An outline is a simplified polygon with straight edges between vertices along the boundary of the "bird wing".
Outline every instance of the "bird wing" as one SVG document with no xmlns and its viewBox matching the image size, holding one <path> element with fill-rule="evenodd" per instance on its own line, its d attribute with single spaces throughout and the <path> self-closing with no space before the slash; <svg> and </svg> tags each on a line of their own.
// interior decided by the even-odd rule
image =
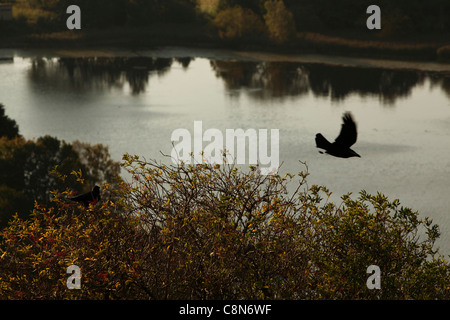
<svg viewBox="0 0 450 320">
<path fill-rule="evenodd" d="M 86 201 L 90 201 L 94 198 L 93 197 L 91 192 L 86 192 L 88 193 L 81 194 L 77 196 L 70 198 L 70 200 L 83 202 Z"/>
<path fill-rule="evenodd" d="M 331 144 L 322 134 L 318 133 L 315 138 L 316 146 L 317 148 L 321 148 L 327 150 L 329 149 Z"/>
<path fill-rule="evenodd" d="M 340 145 L 344 147 L 349 147 L 353 145 L 356 141 L 357 139 L 357 133 L 356 124 L 353 120 L 352 116 L 349 112 L 345 112 L 342 118 L 343 122 L 340 133 L 336 139 L 335 138 L 335 143 Z"/>
</svg>

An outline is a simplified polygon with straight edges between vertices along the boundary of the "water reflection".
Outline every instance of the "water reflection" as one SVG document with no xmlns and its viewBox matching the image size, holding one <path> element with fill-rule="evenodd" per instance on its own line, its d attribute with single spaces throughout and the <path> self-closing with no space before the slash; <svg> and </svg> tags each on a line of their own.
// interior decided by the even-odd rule
<svg viewBox="0 0 450 320">
<path fill-rule="evenodd" d="M 393 105 L 397 99 L 410 96 L 414 87 L 423 85 L 428 79 L 432 88 L 439 87 L 450 97 L 450 75 L 436 73 L 402 70 L 393 70 L 376 68 L 347 67 L 318 64 L 311 64 L 280 62 L 261 62 L 239 61 L 211 60 L 210 65 L 216 76 L 224 81 L 228 93 L 233 97 L 238 97 L 244 92 L 251 98 L 256 99 L 260 102 L 312 94 L 317 97 L 330 97 L 332 101 L 340 101 L 353 94 L 361 96 L 378 96 L 383 105 Z M 186 70 L 193 58 L 162 58 L 132 57 L 130 58 L 83 58 L 33 59 L 29 74 L 30 79 L 35 82 L 48 85 L 60 91 L 71 91 L 103 90 L 111 88 L 123 88 L 128 85 L 133 95 L 139 95 L 148 89 L 150 77 L 155 75 L 162 76 L 172 68 L 174 60 Z"/>
<path fill-rule="evenodd" d="M 424 84 L 425 80 L 429 79 L 432 86 L 439 86 L 450 96 L 450 77 L 441 74 L 402 70 L 392 70 L 377 68 L 367 68 L 334 66 L 319 64 L 306 64 L 279 62 L 267 62 L 257 63 L 249 62 L 239 63 L 227 61 L 211 61 L 211 65 L 217 77 L 223 78 L 228 90 L 238 92 L 239 89 L 250 89 L 245 92 L 254 99 L 265 100 L 273 98 L 281 98 L 304 95 L 311 92 L 316 96 L 329 97 L 334 101 L 341 101 L 353 93 L 363 97 L 369 95 L 378 96 L 383 104 L 392 105 L 399 98 L 404 98 L 410 95 L 414 87 Z"/>
<path fill-rule="evenodd" d="M 431 77 L 431 87 L 434 88 L 432 87 L 442 88 L 443 92 L 445 92 L 445 93 L 450 100 L 450 75 L 445 76 L 447 77 Z"/>
<path fill-rule="evenodd" d="M 80 92 L 95 89 L 124 88 L 125 83 L 129 85 L 132 94 L 137 95 L 147 90 L 149 77 L 153 75 L 161 76 L 170 70 L 174 59 L 170 58 L 149 58 L 141 57 L 119 58 L 94 58 L 69 58 L 47 59 L 43 58 L 33 59 L 31 68 L 29 73 L 30 79 L 41 84 L 46 84 L 61 91 L 71 91 L 75 90 Z M 185 68 L 187 68 L 192 59 L 190 58 L 181 58 L 176 60 Z"/>
</svg>

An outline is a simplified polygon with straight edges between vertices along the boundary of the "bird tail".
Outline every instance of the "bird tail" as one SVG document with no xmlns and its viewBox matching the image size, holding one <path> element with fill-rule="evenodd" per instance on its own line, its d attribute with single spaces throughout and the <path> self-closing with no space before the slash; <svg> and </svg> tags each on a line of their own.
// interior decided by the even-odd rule
<svg viewBox="0 0 450 320">
<path fill-rule="evenodd" d="M 318 148 L 325 149 L 325 150 L 329 149 L 329 148 L 331 144 L 322 134 L 318 133 L 315 138 L 316 143 L 316 147 Z"/>
</svg>

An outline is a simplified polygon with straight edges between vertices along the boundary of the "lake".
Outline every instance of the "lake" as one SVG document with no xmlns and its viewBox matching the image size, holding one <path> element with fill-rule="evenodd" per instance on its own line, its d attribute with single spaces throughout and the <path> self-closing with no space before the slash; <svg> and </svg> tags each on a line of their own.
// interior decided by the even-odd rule
<svg viewBox="0 0 450 320">
<path fill-rule="evenodd" d="M 293 56 L 177 48 L 167 48 L 151 51 L 131 52 L 109 51 L 89 52 L 0 50 L 0 56 L 14 56 L 13 60 L 0 61 L 0 103 L 4 104 L 8 116 L 17 121 L 21 134 L 30 139 L 49 134 L 69 142 L 76 141 L 107 144 L 114 160 L 120 160 L 124 152 L 168 162 L 160 153 L 170 154 L 173 148 L 171 137 L 174 130 L 185 129 L 194 134 L 194 121 L 201 121 L 203 132 L 212 127 L 225 135 L 226 129 L 278 129 L 280 171 L 295 173 L 306 168 L 299 161 L 306 162 L 310 173 L 309 183 L 327 186 L 333 193 L 333 201 L 340 203 L 340 196 L 352 191 L 355 197 L 362 188 L 370 193 L 380 192 L 419 212 L 422 217 L 428 216 L 439 225 L 442 234 L 438 244 L 443 254 L 450 254 L 450 70 L 449 64 L 418 63 L 312 56 Z M 319 153 L 314 140 L 315 134 L 320 132 L 332 142 L 340 131 L 342 114 L 351 111 L 358 127 L 358 142 L 352 147 L 362 158 L 342 159 Z"/>
</svg>

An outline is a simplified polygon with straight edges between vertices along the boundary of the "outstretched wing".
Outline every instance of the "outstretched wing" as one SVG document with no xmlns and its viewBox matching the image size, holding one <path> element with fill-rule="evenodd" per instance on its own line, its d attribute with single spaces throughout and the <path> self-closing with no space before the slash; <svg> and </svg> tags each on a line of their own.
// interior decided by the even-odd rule
<svg viewBox="0 0 450 320">
<path fill-rule="evenodd" d="M 345 112 L 342 118 L 343 122 L 340 133 L 336 139 L 335 138 L 335 143 L 340 145 L 344 147 L 349 147 L 353 145 L 356 141 L 357 139 L 357 133 L 356 124 L 353 120 L 352 116 L 349 112 Z"/>
</svg>

